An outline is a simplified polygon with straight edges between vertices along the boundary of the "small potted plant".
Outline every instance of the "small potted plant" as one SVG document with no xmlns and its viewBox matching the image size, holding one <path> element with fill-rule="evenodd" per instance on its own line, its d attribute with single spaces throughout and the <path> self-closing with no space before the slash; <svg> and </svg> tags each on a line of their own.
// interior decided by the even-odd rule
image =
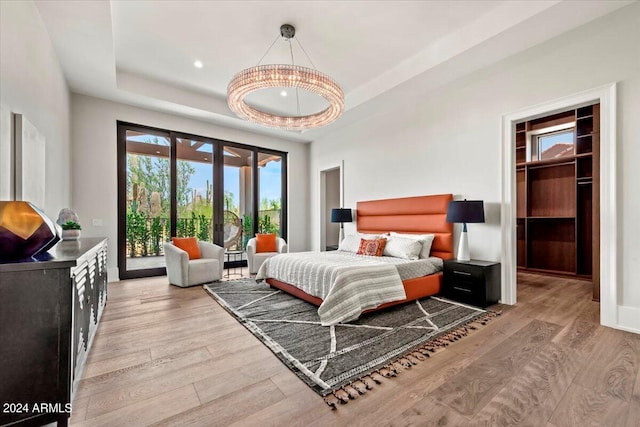
<svg viewBox="0 0 640 427">
<path fill-rule="evenodd" d="M 78 240 L 80 236 L 80 232 L 81 228 L 80 224 L 74 221 L 68 221 L 60 225 L 62 229 L 62 240 Z"/>
</svg>

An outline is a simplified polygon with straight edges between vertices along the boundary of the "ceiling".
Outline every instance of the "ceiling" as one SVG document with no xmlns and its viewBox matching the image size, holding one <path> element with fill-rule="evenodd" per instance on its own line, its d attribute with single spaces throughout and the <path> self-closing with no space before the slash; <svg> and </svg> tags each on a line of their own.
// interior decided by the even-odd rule
<svg viewBox="0 0 640 427">
<path fill-rule="evenodd" d="M 367 116 L 382 107 L 391 94 L 399 95 L 412 82 L 427 79 L 434 88 L 452 78 L 459 77 L 618 9 L 632 1 L 268 1 L 70 1 L 40 0 L 35 2 L 47 28 L 72 91 L 97 97 L 296 141 L 305 142 Z M 302 132 L 285 131 L 266 128 L 241 120 L 230 111 L 226 103 L 226 87 L 234 74 L 245 68 L 256 65 L 271 44 L 275 43 L 262 63 L 291 63 L 289 43 L 279 37 L 279 26 L 286 23 L 296 26 L 296 37 L 319 70 L 333 77 L 345 91 L 346 113 L 336 122 L 326 127 Z M 281 95 L 280 90 L 266 90 L 251 96 L 250 102 L 275 112 L 296 112 L 296 94 Z M 300 108 L 304 115 L 322 109 L 324 100 L 312 94 L 300 93 Z M 437 73 L 438 66 L 457 59 L 460 63 L 454 76 Z M 312 67 L 295 41 L 292 45 L 295 63 Z M 203 62 L 203 68 L 193 67 L 195 59 Z"/>
</svg>

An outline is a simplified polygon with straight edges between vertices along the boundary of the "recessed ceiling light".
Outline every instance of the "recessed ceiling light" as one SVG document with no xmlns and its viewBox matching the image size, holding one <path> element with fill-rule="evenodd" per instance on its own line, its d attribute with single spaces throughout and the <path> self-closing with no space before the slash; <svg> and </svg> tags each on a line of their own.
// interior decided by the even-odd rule
<svg viewBox="0 0 640 427">
<path fill-rule="evenodd" d="M 284 97 L 288 96 L 287 95 L 287 92 L 283 90 L 284 91 L 281 91 L 280 95 Z"/>
<path fill-rule="evenodd" d="M 199 68 L 203 68 L 203 64 L 202 61 L 198 60 L 196 60 L 193 65 L 195 66 L 193 67 Z"/>
</svg>

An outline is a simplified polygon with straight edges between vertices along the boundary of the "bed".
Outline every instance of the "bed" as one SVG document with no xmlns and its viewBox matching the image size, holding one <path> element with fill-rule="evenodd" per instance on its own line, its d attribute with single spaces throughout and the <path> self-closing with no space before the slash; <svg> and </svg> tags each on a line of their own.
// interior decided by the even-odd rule
<svg viewBox="0 0 640 427">
<path fill-rule="evenodd" d="M 369 266 L 365 266 L 366 262 L 348 266 L 352 261 L 349 255 L 336 253 L 317 253 L 283 254 L 271 258 L 261 268 L 256 278 L 267 282 L 271 287 L 279 289 L 318 306 L 322 324 L 327 325 L 356 318 L 362 313 L 381 309 L 439 293 L 442 281 L 441 260 L 453 259 L 453 225 L 446 222 L 446 214 L 449 201 L 453 199 L 451 194 L 425 196 L 357 202 L 357 231 L 364 234 L 379 235 L 394 232 L 405 234 L 435 234 L 430 253 L 430 268 L 425 262 L 403 267 L 395 266 L 402 286 L 383 288 L 382 283 L 390 283 L 390 268 L 384 265 L 409 264 L 395 260 L 382 260 L 377 257 L 364 257 L 372 259 Z M 332 273 L 332 280 L 348 275 L 366 289 L 376 288 L 375 283 L 380 284 L 376 297 L 381 301 L 387 301 L 379 304 L 371 305 L 373 299 L 367 300 L 366 291 L 356 295 L 361 311 L 354 313 L 352 308 L 347 312 L 323 312 L 325 306 L 324 302 L 332 298 L 341 304 L 343 296 L 333 289 L 322 291 L 322 283 L 327 281 L 327 264 L 345 264 Z M 297 263 L 297 274 L 277 274 L 279 270 L 284 271 L 285 266 L 292 263 Z M 425 274 L 415 277 L 416 273 L 403 275 L 400 268 L 418 270 L 422 269 Z M 301 289 L 303 280 L 309 281 L 310 274 L 317 285 L 306 283 L 306 291 Z M 337 289 L 343 292 L 342 284 L 338 283 Z M 318 295 L 325 295 L 324 299 Z"/>
</svg>

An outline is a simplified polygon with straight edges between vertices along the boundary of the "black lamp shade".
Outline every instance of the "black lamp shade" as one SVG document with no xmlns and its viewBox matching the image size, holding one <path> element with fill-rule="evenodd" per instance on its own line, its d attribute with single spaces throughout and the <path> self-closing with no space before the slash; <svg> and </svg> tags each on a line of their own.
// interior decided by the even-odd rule
<svg viewBox="0 0 640 427">
<path fill-rule="evenodd" d="M 462 201 L 449 201 L 446 221 L 450 223 L 484 223 L 485 221 L 483 201 L 469 201 L 466 200 Z"/>
<path fill-rule="evenodd" d="M 334 208 L 331 212 L 331 223 L 337 223 L 352 222 L 352 213 L 351 209 L 339 208 Z"/>
</svg>

